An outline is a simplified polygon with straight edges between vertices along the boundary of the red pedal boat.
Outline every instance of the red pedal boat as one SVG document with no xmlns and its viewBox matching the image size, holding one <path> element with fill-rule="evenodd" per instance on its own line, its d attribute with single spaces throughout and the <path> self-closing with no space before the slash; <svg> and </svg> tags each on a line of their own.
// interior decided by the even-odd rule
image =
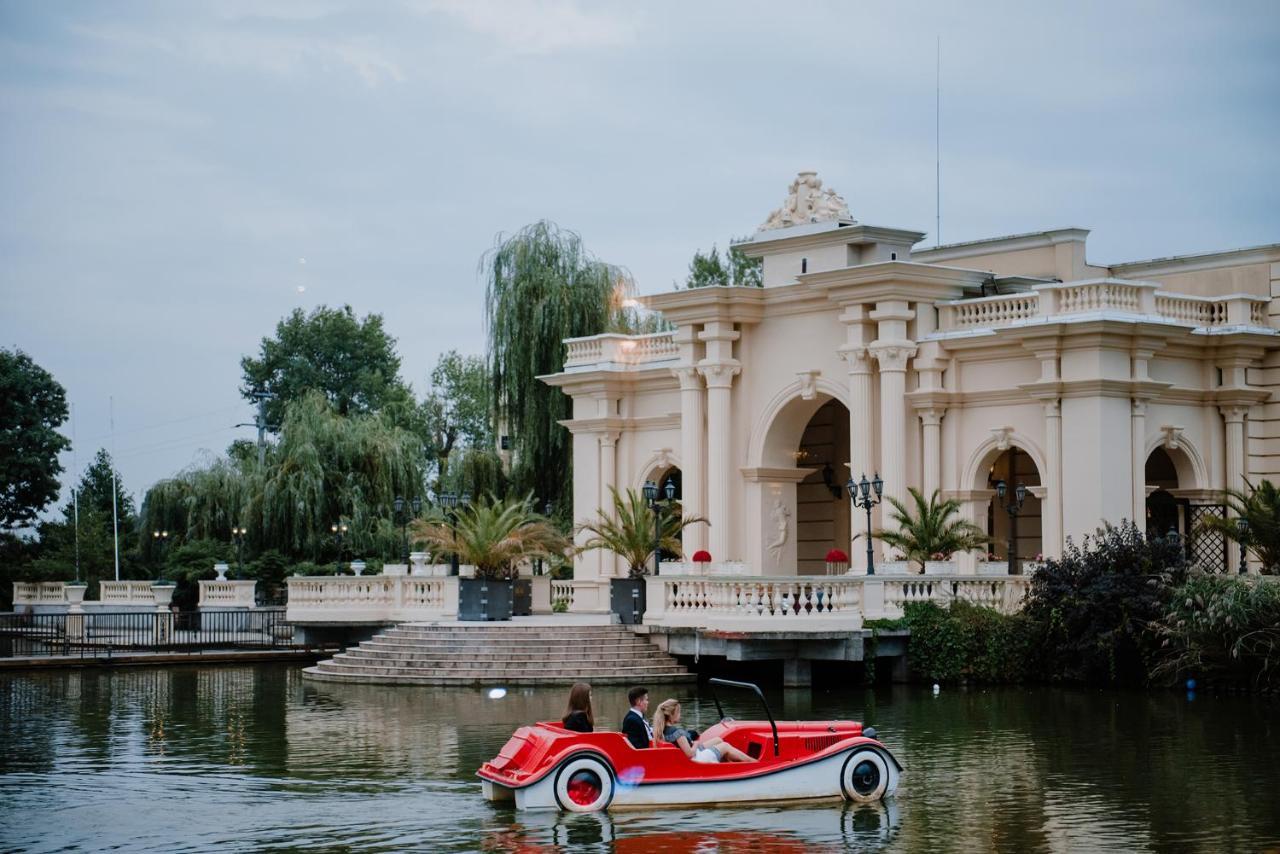
<svg viewBox="0 0 1280 854">
<path fill-rule="evenodd" d="M 495 757 L 478 770 L 486 800 L 511 801 L 521 810 L 552 809 L 575 812 L 593 812 L 617 807 L 732 803 L 839 798 L 855 802 L 873 802 L 895 793 L 903 768 L 871 729 L 852 721 L 775 722 L 761 690 L 753 684 L 712 679 L 710 684 L 753 690 L 764 705 L 767 721 L 736 721 L 727 717 L 713 692 L 720 720 L 703 734 L 719 737 L 755 758 L 755 763 L 695 764 L 674 744 L 638 750 L 619 732 L 580 733 L 564 729 L 558 722 L 544 722 L 518 729 Z"/>
</svg>

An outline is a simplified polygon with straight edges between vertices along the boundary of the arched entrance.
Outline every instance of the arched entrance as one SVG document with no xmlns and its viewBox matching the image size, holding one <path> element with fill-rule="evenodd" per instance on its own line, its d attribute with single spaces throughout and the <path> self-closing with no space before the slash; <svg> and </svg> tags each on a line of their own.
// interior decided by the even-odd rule
<svg viewBox="0 0 1280 854">
<path fill-rule="evenodd" d="M 1002 481 L 1006 491 L 1003 501 L 998 494 L 993 494 L 988 503 L 986 531 L 992 541 L 988 547 L 997 560 L 1008 561 L 1010 572 L 1015 572 L 1022 562 L 1035 559 L 1043 553 L 1041 483 L 1040 474 L 1032 456 L 1019 447 L 1012 445 L 996 457 L 989 468 L 986 487 L 994 491 Z M 1025 489 L 1025 496 L 1016 513 L 1010 513 L 1005 507 L 1016 505 L 1019 485 Z"/>
<path fill-rule="evenodd" d="M 682 502 L 682 477 L 680 469 L 676 466 L 671 465 L 661 469 L 657 469 L 646 479 L 651 480 L 658 486 L 660 499 L 666 501 L 666 485 L 670 483 L 674 486 L 673 501 Z M 664 550 L 660 560 L 675 560 L 681 556 Z M 682 531 L 677 537 L 683 544 L 684 537 Z M 693 557 L 687 554 L 683 556 L 687 559 Z M 683 508 L 678 511 L 684 513 Z"/>
<path fill-rule="evenodd" d="M 1148 537 L 1167 537 L 1171 532 L 1179 535 L 1188 560 L 1212 571 L 1229 567 L 1231 555 L 1228 541 L 1220 534 L 1202 529 L 1200 522 L 1208 517 L 1225 517 L 1226 509 L 1218 500 L 1216 494 L 1200 488 L 1198 457 L 1185 445 L 1180 443 L 1176 446 L 1160 445 L 1152 450 L 1145 464 L 1144 473 L 1148 494 L 1146 502 L 1146 532 Z"/>
<path fill-rule="evenodd" d="M 796 454 L 796 467 L 814 470 L 797 484 L 796 507 L 797 574 L 808 575 L 826 574 L 825 556 L 833 548 L 839 548 L 847 553 L 850 547 L 850 502 L 843 485 L 849 480 L 849 412 L 840 401 L 831 399 L 818 408 L 805 426 Z"/>
<path fill-rule="evenodd" d="M 1165 536 L 1171 531 L 1181 536 L 1186 536 L 1186 509 L 1188 502 L 1184 499 L 1180 501 L 1173 494 L 1180 486 L 1177 470 L 1171 457 L 1163 447 L 1156 447 L 1145 462 L 1145 481 L 1148 491 L 1146 502 L 1146 532 L 1148 537 Z"/>
</svg>

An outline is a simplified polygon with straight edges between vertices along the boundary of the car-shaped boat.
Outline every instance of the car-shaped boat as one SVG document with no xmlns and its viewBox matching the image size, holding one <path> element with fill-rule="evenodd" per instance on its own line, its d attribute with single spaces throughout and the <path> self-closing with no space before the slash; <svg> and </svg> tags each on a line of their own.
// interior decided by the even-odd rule
<svg viewBox="0 0 1280 854">
<path fill-rule="evenodd" d="M 763 703 L 768 721 L 738 721 L 726 717 L 716 697 L 720 720 L 702 735 L 719 737 L 753 757 L 754 763 L 695 763 L 673 744 L 636 750 L 621 732 L 581 733 L 565 729 L 557 722 L 544 722 L 518 729 L 495 757 L 478 770 L 486 800 L 511 801 L 521 810 L 552 809 L 575 812 L 591 812 L 619 807 L 734 803 L 841 798 L 855 802 L 874 802 L 895 793 L 903 768 L 877 737 L 874 729 L 853 721 L 775 722 L 757 685 L 713 678 L 710 684 L 752 689 Z"/>
</svg>

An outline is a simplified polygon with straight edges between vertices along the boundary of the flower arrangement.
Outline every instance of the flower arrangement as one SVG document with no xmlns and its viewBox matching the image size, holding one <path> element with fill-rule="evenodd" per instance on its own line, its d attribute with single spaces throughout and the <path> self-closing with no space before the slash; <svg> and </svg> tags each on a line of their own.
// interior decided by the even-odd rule
<svg viewBox="0 0 1280 854">
<path fill-rule="evenodd" d="M 712 560 L 711 554 L 706 550 L 702 550 L 700 549 L 693 554 L 692 561 L 696 564 L 698 564 L 700 569 L 705 573 L 707 566 Z"/>
<path fill-rule="evenodd" d="M 829 550 L 825 557 L 826 568 L 828 575 L 837 574 L 843 574 L 848 571 L 849 557 L 843 550 L 836 548 Z"/>
</svg>

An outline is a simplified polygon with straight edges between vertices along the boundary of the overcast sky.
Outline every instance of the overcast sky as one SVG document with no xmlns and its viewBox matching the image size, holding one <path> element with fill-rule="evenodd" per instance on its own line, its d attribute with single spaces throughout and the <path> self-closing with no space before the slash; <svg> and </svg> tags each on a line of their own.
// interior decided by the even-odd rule
<svg viewBox="0 0 1280 854">
<path fill-rule="evenodd" d="M 483 351 L 481 256 L 498 235 L 544 217 L 579 232 L 596 256 L 631 269 L 644 293 L 670 289 L 695 251 L 749 233 L 780 203 L 796 170 L 815 169 L 864 222 L 934 231 L 935 40 L 941 35 L 942 240 L 950 242 L 1063 226 L 1091 227 L 1090 260 L 1105 263 L 1280 242 L 1280 9 L 1274 1 L 1217 3 L 649 3 L 436 1 L 0 2 L 0 346 L 22 348 L 62 382 L 76 408 L 79 466 L 109 440 L 108 399 L 114 396 L 116 457 L 133 493 L 252 432 L 231 427 L 253 415 L 238 396 L 239 363 L 291 308 L 350 303 L 358 313 L 380 312 L 399 343 L 404 375 L 420 392 L 440 351 Z"/>
</svg>

